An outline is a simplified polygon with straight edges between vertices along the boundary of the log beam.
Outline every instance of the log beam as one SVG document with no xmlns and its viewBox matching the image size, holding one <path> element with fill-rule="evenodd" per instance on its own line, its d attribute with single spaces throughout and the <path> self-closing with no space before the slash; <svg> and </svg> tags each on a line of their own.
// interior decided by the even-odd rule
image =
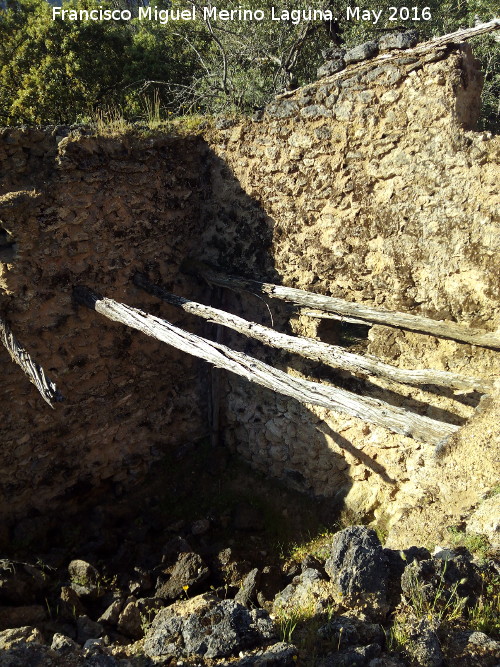
<svg viewBox="0 0 500 667">
<path fill-rule="evenodd" d="M 295 399 L 303 404 L 318 405 L 345 415 L 353 416 L 365 421 L 429 444 L 440 445 L 460 428 L 455 425 L 431 419 L 389 404 L 377 399 L 363 397 L 339 388 L 324 385 L 292 376 L 245 354 L 232 350 L 226 346 L 186 332 L 164 320 L 104 297 L 83 286 L 74 289 L 75 301 L 90 308 L 112 320 L 126 325 L 189 354 L 195 356 L 257 384 Z"/>
<path fill-rule="evenodd" d="M 58 402 L 64 399 L 57 389 L 55 383 L 50 380 L 46 375 L 42 367 L 32 359 L 27 351 L 15 337 L 6 321 L 0 317 L 0 340 L 10 354 L 12 360 L 19 365 L 30 381 L 38 390 L 44 401 L 54 409 L 53 402 Z"/>
<path fill-rule="evenodd" d="M 224 326 L 266 344 L 351 373 L 385 378 L 399 383 L 419 386 L 428 384 L 461 390 L 479 391 L 485 393 L 491 389 L 491 384 L 480 378 L 465 376 L 448 372 L 429 369 L 410 370 L 398 368 L 382 362 L 374 357 L 351 353 L 342 348 L 309 338 L 292 336 L 278 332 L 270 328 L 250 321 L 218 309 L 211 307 L 171 294 L 159 286 L 152 283 L 142 274 L 135 274 L 133 281 L 135 285 L 168 303 L 211 322 Z"/>
<path fill-rule="evenodd" d="M 476 328 L 470 328 L 460 324 L 450 323 L 421 316 L 395 311 L 388 311 L 361 304 L 298 289 L 285 287 L 259 281 L 226 275 L 200 262 L 188 262 L 185 269 L 195 272 L 210 283 L 238 291 L 245 291 L 264 295 L 289 302 L 297 306 L 354 318 L 365 323 L 373 323 L 431 335 L 477 346 L 500 349 L 500 334 Z"/>
</svg>

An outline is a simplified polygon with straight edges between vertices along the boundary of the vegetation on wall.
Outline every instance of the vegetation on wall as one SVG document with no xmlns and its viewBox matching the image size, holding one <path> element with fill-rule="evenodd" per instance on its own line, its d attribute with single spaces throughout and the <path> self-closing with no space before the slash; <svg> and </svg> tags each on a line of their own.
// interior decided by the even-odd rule
<svg viewBox="0 0 500 667">
<path fill-rule="evenodd" d="M 350 46 L 379 36 L 388 29 L 417 29 L 423 39 L 493 18 L 495 0 L 426 1 L 432 20 L 423 20 L 422 10 L 390 22 L 392 0 L 366 0 L 362 8 L 383 11 L 378 22 L 347 20 L 345 0 L 299 0 L 293 3 L 294 9 L 330 9 L 338 21 L 271 21 L 271 7 L 275 7 L 275 15 L 292 8 L 288 0 L 225 0 L 215 3 L 218 9 L 264 9 L 265 20 L 239 21 L 204 20 L 201 7 L 211 5 L 203 0 L 162 0 L 150 6 L 160 9 L 198 8 L 196 21 L 170 21 L 138 20 L 138 0 L 107 0 L 99 4 L 86 0 L 71 0 L 63 4 L 64 9 L 117 8 L 130 10 L 133 19 L 114 21 L 75 21 L 52 19 L 52 6 L 45 0 L 4 0 L 0 5 L 0 124 L 72 123 L 85 120 L 94 114 L 110 108 L 118 109 L 127 120 L 142 120 L 154 100 L 164 117 L 193 113 L 248 112 L 263 105 L 277 93 L 315 80 L 317 67 L 325 60 L 324 51 L 341 43 Z M 481 127 L 498 131 L 500 124 L 500 47 L 498 32 L 474 39 L 475 52 L 482 62 L 486 77 Z"/>
</svg>

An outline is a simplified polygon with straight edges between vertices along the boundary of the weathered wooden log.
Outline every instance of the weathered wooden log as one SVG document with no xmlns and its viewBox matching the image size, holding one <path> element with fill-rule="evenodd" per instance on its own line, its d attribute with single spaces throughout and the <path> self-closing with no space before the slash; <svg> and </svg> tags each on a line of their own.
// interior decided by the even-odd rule
<svg viewBox="0 0 500 667">
<path fill-rule="evenodd" d="M 42 367 L 33 360 L 27 351 L 15 337 L 6 321 L 0 317 L 0 340 L 8 351 L 13 361 L 20 366 L 30 381 L 37 388 L 43 399 L 50 407 L 54 409 L 53 402 L 57 402 L 63 400 L 62 396 L 56 387 L 55 383 L 50 380 L 46 375 Z"/>
<path fill-rule="evenodd" d="M 133 281 L 140 288 L 170 304 L 181 308 L 185 311 L 226 327 L 258 340 L 263 343 L 355 374 L 383 377 L 402 384 L 417 385 L 431 384 L 461 390 L 476 390 L 484 393 L 491 389 L 491 384 L 480 378 L 465 376 L 448 372 L 429 369 L 413 370 L 401 369 L 382 362 L 374 357 L 351 353 L 341 347 L 304 337 L 298 337 L 280 333 L 272 329 L 220 310 L 171 294 L 159 286 L 152 283 L 142 274 L 135 274 Z"/>
<path fill-rule="evenodd" d="M 194 271 L 210 283 L 238 291 L 245 291 L 264 295 L 292 303 L 297 306 L 311 308 L 315 310 L 345 315 L 367 323 L 374 323 L 383 325 L 431 335 L 483 347 L 500 349 L 500 337 L 498 333 L 475 328 L 470 328 L 463 325 L 434 320 L 427 317 L 380 309 L 369 306 L 294 288 L 290 288 L 234 276 L 228 276 L 200 262 L 190 262 L 185 265 L 186 270 Z"/>
<path fill-rule="evenodd" d="M 384 427 L 391 431 L 434 445 L 440 444 L 458 430 L 458 426 L 419 415 L 376 399 L 359 396 L 345 390 L 290 376 L 286 373 L 247 355 L 177 328 L 167 321 L 104 297 L 81 285 L 73 290 L 75 301 L 90 308 L 112 320 L 129 326 L 187 353 L 195 356 L 253 382 L 277 392 L 291 397 L 303 404 L 318 405 L 345 415 L 353 416 L 370 423 Z"/>
</svg>

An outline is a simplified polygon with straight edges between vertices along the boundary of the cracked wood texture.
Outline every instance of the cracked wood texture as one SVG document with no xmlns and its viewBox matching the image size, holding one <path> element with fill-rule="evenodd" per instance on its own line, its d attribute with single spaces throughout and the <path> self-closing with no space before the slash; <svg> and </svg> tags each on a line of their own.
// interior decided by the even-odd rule
<svg viewBox="0 0 500 667">
<path fill-rule="evenodd" d="M 500 349 L 500 335 L 481 329 L 471 328 L 458 324 L 434 320 L 430 318 L 396 311 L 388 311 L 361 304 L 310 292 L 305 290 L 280 286 L 264 282 L 226 275 L 199 262 L 186 263 L 186 269 L 195 271 L 209 283 L 240 291 L 246 291 L 286 301 L 297 306 L 312 308 L 318 311 L 330 312 L 355 318 L 361 321 L 383 325 L 431 335 L 477 346 Z"/>
<path fill-rule="evenodd" d="M 349 352 L 342 348 L 309 338 L 292 336 L 278 332 L 268 327 L 244 319 L 222 310 L 207 306 L 188 299 L 171 294 L 161 287 L 152 283 L 143 274 L 135 274 L 134 284 L 169 304 L 176 306 L 187 312 L 251 337 L 275 348 L 282 349 L 354 374 L 383 377 L 402 384 L 417 385 L 424 385 L 428 384 L 462 390 L 486 392 L 491 389 L 491 383 L 480 378 L 429 369 L 407 370 L 384 363 L 375 357 L 361 355 Z"/>
<path fill-rule="evenodd" d="M 316 383 L 289 375 L 245 354 L 233 350 L 225 346 L 184 331 L 164 320 L 104 297 L 83 286 L 79 286 L 73 291 L 76 302 L 86 306 L 110 319 L 140 331 L 185 352 L 274 391 L 291 397 L 303 404 L 316 405 L 384 427 L 394 432 L 434 445 L 441 443 L 458 430 L 458 426 L 425 417 L 388 404 L 378 399 L 363 397 L 341 389 Z"/>
<path fill-rule="evenodd" d="M 42 367 L 32 359 L 29 353 L 15 337 L 6 321 L 0 317 L 0 340 L 8 351 L 12 359 L 24 372 L 32 384 L 34 384 L 45 402 L 52 408 L 54 408 L 53 402 L 61 401 L 62 397 L 55 384 L 46 375 Z"/>
</svg>

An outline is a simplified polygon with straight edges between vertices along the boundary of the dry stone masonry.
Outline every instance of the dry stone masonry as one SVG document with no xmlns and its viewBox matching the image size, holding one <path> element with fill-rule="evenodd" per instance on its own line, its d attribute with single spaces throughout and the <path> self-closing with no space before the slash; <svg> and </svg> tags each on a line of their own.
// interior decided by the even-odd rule
<svg viewBox="0 0 500 667">
<path fill-rule="evenodd" d="M 203 363 L 101 318 L 73 303 L 72 288 L 81 284 L 130 306 L 140 308 L 204 336 L 208 325 L 155 300 L 132 284 L 136 270 L 173 292 L 291 332 L 338 344 L 345 332 L 345 325 L 271 303 L 268 308 L 260 299 L 212 289 L 181 269 L 186 258 L 207 261 L 229 272 L 377 306 L 493 330 L 499 328 L 498 181 L 499 138 L 475 131 L 482 75 L 469 47 L 461 43 L 375 54 L 331 53 L 330 64 L 316 83 L 278 97 L 257 119 L 222 121 L 195 137 L 109 138 L 91 136 L 82 128 L 2 129 L 0 140 L 0 313 L 19 340 L 56 383 L 66 400 L 52 411 L 1 349 L 0 483 L 2 516 L 8 519 L 87 497 L 93 488 L 121 489 L 122 485 L 138 479 L 165 450 L 206 435 L 210 379 Z M 321 408 L 310 408 L 230 376 L 222 378 L 220 407 L 222 440 L 253 466 L 301 490 L 337 501 L 356 518 L 383 522 L 395 544 L 404 545 L 475 509 L 498 479 L 499 403 L 496 390 L 480 402 L 480 394 L 403 386 L 376 377 L 365 381 L 293 357 L 283 358 L 225 332 L 224 341 L 298 376 L 323 380 L 462 427 L 442 451 Z M 401 368 L 432 368 L 481 377 L 494 384 L 499 368 L 498 351 L 377 326 L 366 328 L 363 351 Z M 385 49 L 414 46 L 410 43 L 386 44 Z"/>
</svg>

